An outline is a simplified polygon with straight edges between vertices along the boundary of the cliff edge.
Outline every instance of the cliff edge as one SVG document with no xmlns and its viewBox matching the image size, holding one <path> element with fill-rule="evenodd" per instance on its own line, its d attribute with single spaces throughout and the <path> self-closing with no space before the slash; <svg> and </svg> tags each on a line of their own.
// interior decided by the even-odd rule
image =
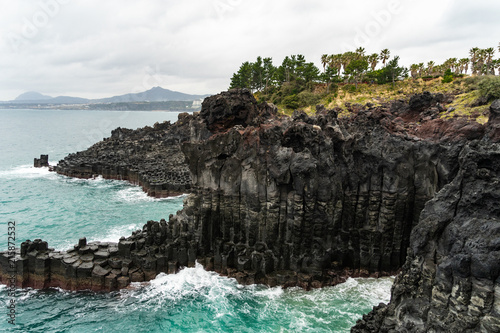
<svg viewBox="0 0 500 333">
<path fill-rule="evenodd" d="M 357 323 L 351 332 L 500 332 L 500 158 L 499 131 L 500 99 L 491 104 L 489 121 L 486 125 L 486 135 L 480 140 L 468 143 L 461 151 L 458 162 L 460 167 L 457 176 L 426 204 L 421 214 L 419 222 L 412 232 L 408 256 L 401 272 L 397 277 L 393 287 L 390 304 L 379 306 Z"/>
</svg>

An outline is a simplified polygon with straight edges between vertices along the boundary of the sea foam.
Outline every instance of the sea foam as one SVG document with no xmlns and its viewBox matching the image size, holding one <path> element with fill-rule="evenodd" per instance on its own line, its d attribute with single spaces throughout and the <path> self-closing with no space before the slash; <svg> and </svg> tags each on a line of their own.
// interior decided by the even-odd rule
<svg viewBox="0 0 500 333">
<path fill-rule="evenodd" d="M 130 202 L 148 202 L 163 201 L 176 200 L 188 196 L 184 194 L 182 195 L 164 198 L 156 198 L 149 196 L 143 191 L 141 187 L 137 186 L 131 186 L 118 191 L 116 195 L 117 199 L 121 201 Z"/>
<path fill-rule="evenodd" d="M 0 179 L 11 179 L 20 178 L 24 179 L 45 178 L 57 178 L 57 174 L 53 172 L 50 172 L 48 168 L 44 167 L 40 168 L 36 168 L 31 165 L 20 165 L 22 166 L 17 166 L 10 169 L 4 170 L 0 170 Z"/>
</svg>

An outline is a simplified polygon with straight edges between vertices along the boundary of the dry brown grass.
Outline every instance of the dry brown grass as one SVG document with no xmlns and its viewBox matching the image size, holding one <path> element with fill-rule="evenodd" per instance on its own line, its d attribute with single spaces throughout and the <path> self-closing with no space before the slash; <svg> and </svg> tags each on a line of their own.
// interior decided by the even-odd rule
<svg viewBox="0 0 500 333">
<path fill-rule="evenodd" d="M 445 106 L 448 108 L 454 108 L 455 110 L 443 113 L 442 118 L 463 117 L 474 120 L 480 123 L 485 123 L 488 118 L 488 113 L 489 105 L 471 108 L 470 105 L 478 98 L 478 91 L 465 92 L 467 89 L 464 79 L 459 78 L 450 83 L 442 83 L 442 78 L 436 78 L 431 80 L 415 79 L 407 79 L 403 81 L 396 82 L 394 86 L 391 83 L 382 85 L 372 84 L 359 84 L 356 91 L 352 85 L 339 85 L 337 91 L 329 94 L 323 98 L 319 104 L 323 104 L 327 109 L 340 108 L 339 117 L 345 117 L 350 115 L 345 103 L 364 105 L 370 103 L 376 106 L 395 100 L 408 100 L 414 94 L 422 93 L 426 91 L 433 93 L 440 93 L 456 95 L 454 102 Z M 300 109 L 312 116 L 316 111 L 314 106 L 309 106 Z M 281 106 L 279 109 L 282 113 L 290 115 L 294 112 Z"/>
</svg>

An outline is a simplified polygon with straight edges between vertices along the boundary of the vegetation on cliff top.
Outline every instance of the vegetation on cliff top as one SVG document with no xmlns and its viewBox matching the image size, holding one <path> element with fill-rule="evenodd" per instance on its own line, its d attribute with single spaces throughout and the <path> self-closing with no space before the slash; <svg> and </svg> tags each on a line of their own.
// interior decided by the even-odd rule
<svg viewBox="0 0 500 333">
<path fill-rule="evenodd" d="M 449 58 L 442 64 L 437 64 L 433 61 L 411 65 L 408 69 L 399 64 L 400 60 L 398 56 L 391 57 L 391 50 L 385 49 L 378 53 L 366 54 L 365 48 L 359 48 L 352 52 L 330 55 L 324 54 L 321 58 L 322 69 L 317 68 L 312 62 L 308 62 L 303 55 L 294 55 L 285 57 L 280 66 L 274 66 L 271 58 L 258 57 L 255 62 L 244 62 L 232 77 L 230 88 L 247 88 L 253 91 L 258 100 L 274 103 L 284 113 L 288 114 L 299 108 L 309 113 L 313 113 L 315 104 L 323 104 L 329 108 L 337 107 L 347 113 L 346 103 L 355 104 L 371 103 L 375 105 L 397 99 L 407 99 L 409 95 L 425 91 L 445 93 L 456 97 L 453 103 L 447 106 L 447 112 L 443 113 L 443 117 L 469 117 L 483 123 L 487 117 L 487 104 L 495 98 L 500 98 L 500 77 L 496 76 L 496 70 L 500 70 L 500 59 L 493 59 L 495 48 L 480 49 L 476 47 L 469 50 L 469 58 Z"/>
</svg>

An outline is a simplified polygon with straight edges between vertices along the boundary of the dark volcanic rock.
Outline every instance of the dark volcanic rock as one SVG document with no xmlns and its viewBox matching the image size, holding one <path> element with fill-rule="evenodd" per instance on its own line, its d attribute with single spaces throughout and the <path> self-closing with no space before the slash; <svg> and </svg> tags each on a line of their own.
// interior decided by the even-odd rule
<svg viewBox="0 0 500 333">
<path fill-rule="evenodd" d="M 498 143 L 499 102 L 492 103 L 490 121 L 485 126 L 470 122 L 438 119 L 446 97 L 428 94 L 413 96 L 409 103 L 399 101 L 379 107 L 351 105 L 352 117 L 338 119 L 336 111 L 319 107 L 315 117 L 296 111 L 292 117 L 278 117 L 273 106 L 257 103 L 248 91 L 233 90 L 206 99 L 199 115 L 181 115 L 177 124 L 164 123 L 134 131 L 122 129 L 113 130 L 112 137 L 62 161 L 57 171 L 68 175 L 117 177 L 143 183 L 144 189 L 168 195 L 172 190 L 168 170 L 189 175 L 190 195 L 186 198 L 183 210 L 166 221 L 150 221 L 140 230 L 116 244 L 87 244 L 84 240 L 68 253 L 51 251 L 43 241 L 24 242 L 18 255 L 18 283 L 22 286 L 104 290 L 122 288 L 130 282 L 150 280 L 159 272 L 173 273 L 198 261 L 208 269 L 236 278 L 239 282 L 312 288 L 344 282 L 350 276 L 382 276 L 403 269 L 395 281 L 390 305 L 379 305 L 353 328 L 353 332 L 496 332 L 500 330 L 499 314 L 500 206 L 500 147 Z M 0 256 L 0 279 L 5 282 L 9 262 L 7 252 Z"/>
<path fill-rule="evenodd" d="M 213 260 L 214 270 L 235 277 L 242 282 L 258 282 L 273 284 L 277 273 L 286 274 L 286 285 L 299 285 L 307 288 L 338 283 L 344 268 L 352 269 L 351 275 L 366 275 L 382 272 L 393 272 L 400 268 L 404 261 L 412 227 L 416 224 L 423 206 L 443 186 L 451 181 L 457 172 L 456 163 L 462 145 L 444 145 L 394 136 L 379 126 L 375 116 L 358 114 L 355 120 L 342 123 L 333 115 L 323 114 L 313 117 L 298 113 L 292 119 L 286 118 L 243 130 L 234 128 L 203 141 L 183 143 L 182 149 L 188 161 L 197 192 L 185 204 L 184 214 L 179 215 L 170 223 L 196 228 L 190 233 L 199 238 L 197 252 Z"/>
<path fill-rule="evenodd" d="M 174 125 L 169 122 L 157 123 L 152 127 L 147 126 L 137 130 L 118 128 L 112 131 L 111 137 L 94 145 L 85 151 L 69 155 L 57 165 L 56 170 L 59 174 L 81 178 L 92 178 L 100 175 L 107 179 L 127 180 L 134 184 L 140 185 L 148 195 L 156 197 L 165 197 L 189 192 L 192 184 L 190 174 L 185 162 L 185 158 L 180 149 L 180 145 L 183 141 L 205 138 L 209 133 L 204 127 L 198 117 L 184 113 L 179 115 L 179 119 Z"/>
<path fill-rule="evenodd" d="M 203 101 L 200 116 L 206 124 L 208 129 L 213 132 L 225 131 L 237 125 L 245 127 L 249 125 L 256 125 L 269 118 L 276 116 L 276 108 L 266 104 L 258 105 L 251 92 L 247 89 L 233 89 L 207 98 Z"/>
<path fill-rule="evenodd" d="M 429 92 L 423 92 L 425 93 L 413 95 L 410 99 L 409 102 L 409 106 L 411 110 L 423 111 L 423 110 L 436 105 L 443 102 L 445 98 L 443 94 L 433 94 Z"/>
<path fill-rule="evenodd" d="M 500 320 L 495 291 L 498 287 L 500 249 L 499 245 L 500 233 L 499 223 L 500 177 L 500 150 L 496 147 L 483 147 L 476 143 L 467 146 L 461 154 L 461 168 L 458 176 L 427 204 L 421 215 L 420 221 L 412 233 L 409 255 L 401 273 L 397 278 L 392 291 L 392 298 L 389 306 L 374 309 L 369 321 L 365 318 L 351 331 L 356 332 L 386 332 L 390 330 L 414 332 L 497 332 L 500 327 Z"/>
<path fill-rule="evenodd" d="M 486 130 L 488 138 L 493 142 L 500 142 L 500 99 L 498 99 L 494 101 L 490 107 L 490 116 L 488 122 L 486 126 Z"/>
<path fill-rule="evenodd" d="M 498 297 L 500 269 L 500 146 L 483 140 L 467 143 L 460 153 L 459 162 L 460 169 L 453 181 L 438 192 L 436 196 L 426 204 L 421 214 L 419 222 L 412 232 L 408 256 L 401 272 L 397 277 L 392 290 L 391 304 L 373 309 L 372 313 L 358 322 L 351 332 L 500 332 L 500 310 Z M 495 123 L 495 111 L 498 101 L 492 105 L 492 116 L 489 123 Z"/>
<path fill-rule="evenodd" d="M 48 155 L 40 155 L 40 158 L 34 158 L 34 167 L 37 168 L 45 167 L 49 167 Z"/>
</svg>

